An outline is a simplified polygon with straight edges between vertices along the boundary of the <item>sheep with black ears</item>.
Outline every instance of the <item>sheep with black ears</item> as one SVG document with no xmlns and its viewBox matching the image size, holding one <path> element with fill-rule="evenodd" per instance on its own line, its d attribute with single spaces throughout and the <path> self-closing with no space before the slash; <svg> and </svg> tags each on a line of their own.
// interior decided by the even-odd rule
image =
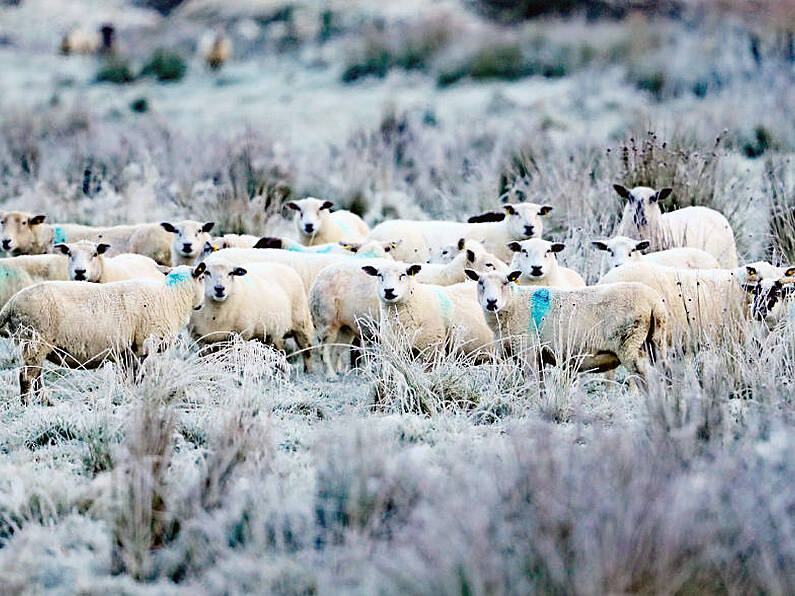
<svg viewBox="0 0 795 596">
<path fill-rule="evenodd" d="M 370 232 L 367 224 L 357 215 L 347 210 L 330 211 L 334 204 L 330 201 L 324 201 L 311 197 L 296 201 L 285 202 L 286 207 L 296 211 L 294 219 L 299 241 L 306 246 L 311 246 L 342 241 L 358 242 L 364 240 Z"/>
<path fill-rule="evenodd" d="M 161 228 L 173 235 L 171 243 L 171 265 L 173 266 L 193 264 L 204 249 L 206 242 L 211 239 L 210 232 L 215 226 L 215 222 L 200 222 L 192 220 L 184 220 L 177 223 L 161 222 Z"/>
<path fill-rule="evenodd" d="M 657 191 L 648 187 L 636 187 L 630 190 L 617 184 L 613 187 L 621 197 L 627 200 L 619 227 L 618 234 L 640 240 L 649 239 L 652 250 L 658 251 L 676 247 L 689 247 L 701 249 L 714 256 L 722 268 L 731 269 L 736 268 L 738 263 L 735 239 L 729 222 L 723 215 L 712 209 L 700 206 L 686 207 L 663 214 L 659 204 L 672 193 L 672 189 L 667 187 Z"/>
<path fill-rule="evenodd" d="M 697 248 L 687 247 L 674 248 L 653 252 L 643 253 L 652 246 L 649 240 L 638 240 L 624 236 L 616 236 L 609 239 L 593 241 L 592 245 L 596 248 L 607 253 L 606 259 L 608 268 L 612 269 L 628 262 L 648 262 L 660 265 L 686 269 L 711 269 L 720 267 L 717 259 L 705 251 Z"/>
<path fill-rule="evenodd" d="M 202 343 L 211 343 L 229 340 L 233 333 L 247 340 L 256 339 L 284 352 L 284 338 L 293 337 L 302 354 L 305 372 L 312 372 L 311 344 L 314 332 L 306 294 L 300 277 L 290 267 L 272 263 L 247 263 L 243 266 L 218 260 L 208 261 L 206 270 L 203 275 L 205 300 L 201 308 L 192 314 L 189 328 L 192 336 Z"/>
<path fill-rule="evenodd" d="M 572 269 L 560 266 L 555 255 L 565 249 L 565 243 L 554 243 L 538 238 L 534 238 L 520 242 L 510 242 L 507 247 L 513 252 L 514 256 L 509 268 L 511 270 L 520 270 L 522 274 L 518 281 L 521 285 L 531 285 L 550 286 L 566 288 L 584 287 L 586 284 L 582 277 Z"/>
<path fill-rule="evenodd" d="M 75 243 L 61 243 L 54 246 L 55 250 L 68 257 L 68 267 L 69 279 L 76 281 L 86 281 L 96 283 L 106 283 L 136 279 L 162 279 L 164 275 L 155 261 L 143 255 L 133 254 L 123 254 L 112 257 L 105 256 L 110 247 L 108 243 L 96 243 L 88 241 L 80 241 Z"/>
</svg>

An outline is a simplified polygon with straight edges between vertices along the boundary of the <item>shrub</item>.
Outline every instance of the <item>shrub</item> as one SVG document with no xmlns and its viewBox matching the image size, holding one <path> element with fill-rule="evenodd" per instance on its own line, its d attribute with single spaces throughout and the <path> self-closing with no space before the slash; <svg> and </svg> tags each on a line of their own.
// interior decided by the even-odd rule
<svg viewBox="0 0 795 596">
<path fill-rule="evenodd" d="M 159 49 L 152 56 L 141 72 L 141 76 L 153 76 L 160 81 L 177 81 L 182 79 L 187 69 L 187 65 L 184 59 L 177 53 L 169 50 Z"/>
<path fill-rule="evenodd" d="M 123 58 L 115 55 L 112 55 L 104 59 L 95 79 L 99 82 L 107 82 L 117 84 L 126 84 L 134 81 L 135 77 L 132 72 L 129 62 Z"/>
</svg>

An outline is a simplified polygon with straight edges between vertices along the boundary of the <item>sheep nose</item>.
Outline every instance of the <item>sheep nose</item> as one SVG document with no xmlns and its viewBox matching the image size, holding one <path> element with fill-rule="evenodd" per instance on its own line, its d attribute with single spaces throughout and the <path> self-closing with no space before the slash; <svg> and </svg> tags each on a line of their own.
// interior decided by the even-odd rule
<svg viewBox="0 0 795 596">
<path fill-rule="evenodd" d="M 487 310 L 492 311 L 496 310 L 497 306 L 497 299 L 492 299 L 490 298 L 486 300 L 487 304 Z"/>
<path fill-rule="evenodd" d="M 531 274 L 534 276 L 541 276 L 542 274 L 542 267 L 540 266 L 532 266 L 531 269 Z"/>
<path fill-rule="evenodd" d="M 395 298 L 394 289 L 392 288 L 387 288 L 385 289 L 384 290 L 384 294 L 385 298 L 390 299 L 391 299 Z"/>
<path fill-rule="evenodd" d="M 2 246 L 4 250 L 9 250 L 11 246 L 11 240 L 9 239 L 3 239 L 2 242 Z"/>
<path fill-rule="evenodd" d="M 85 275 L 86 271 L 85 269 L 74 269 L 75 277 L 77 280 L 81 280 L 85 279 Z"/>
<path fill-rule="evenodd" d="M 225 287 L 221 286 L 214 286 L 214 291 L 217 296 L 223 296 L 225 291 Z"/>
<path fill-rule="evenodd" d="M 534 226 L 530 225 L 525 225 L 524 227 L 525 235 L 528 236 L 532 236 L 534 231 Z"/>
<path fill-rule="evenodd" d="M 314 226 L 312 223 L 308 223 L 303 227 L 305 227 L 305 231 L 308 233 L 312 233 L 314 230 Z"/>
<path fill-rule="evenodd" d="M 186 252 L 190 252 L 192 249 L 192 243 L 183 243 L 183 251 Z"/>
</svg>

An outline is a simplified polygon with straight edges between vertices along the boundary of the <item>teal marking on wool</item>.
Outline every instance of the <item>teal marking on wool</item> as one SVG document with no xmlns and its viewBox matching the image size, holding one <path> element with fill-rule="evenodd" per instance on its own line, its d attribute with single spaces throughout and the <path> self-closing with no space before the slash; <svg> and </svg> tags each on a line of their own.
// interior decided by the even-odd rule
<svg viewBox="0 0 795 596">
<path fill-rule="evenodd" d="M 319 254 L 323 254 L 330 253 L 333 247 L 334 246 L 330 245 L 319 249 L 312 247 L 308 247 L 290 246 L 285 249 L 291 251 L 305 253 Z"/>
<path fill-rule="evenodd" d="M 58 226 L 54 226 L 53 230 L 54 232 L 53 240 L 53 244 L 63 243 L 67 242 L 67 236 L 65 231 L 62 227 Z"/>
<path fill-rule="evenodd" d="M 438 288 L 433 287 L 433 289 L 437 296 L 440 310 L 446 326 L 449 326 L 452 320 L 453 304 L 449 297 Z"/>
<path fill-rule="evenodd" d="M 358 258 L 380 258 L 380 256 L 379 255 L 372 251 L 367 251 L 369 252 L 359 253 L 353 253 L 353 257 L 354 256 Z"/>
<path fill-rule="evenodd" d="M 540 331 L 543 320 L 550 308 L 550 291 L 546 288 L 541 288 L 533 292 L 530 299 L 531 315 L 536 331 Z"/>
<path fill-rule="evenodd" d="M 184 271 L 180 272 L 172 272 L 167 275 L 165 279 L 165 284 L 170 287 L 173 287 L 186 281 L 191 278 L 191 273 Z"/>
<path fill-rule="evenodd" d="M 16 277 L 18 271 L 11 269 L 9 269 L 1 265 L 0 266 L 0 282 L 12 277 Z"/>
</svg>

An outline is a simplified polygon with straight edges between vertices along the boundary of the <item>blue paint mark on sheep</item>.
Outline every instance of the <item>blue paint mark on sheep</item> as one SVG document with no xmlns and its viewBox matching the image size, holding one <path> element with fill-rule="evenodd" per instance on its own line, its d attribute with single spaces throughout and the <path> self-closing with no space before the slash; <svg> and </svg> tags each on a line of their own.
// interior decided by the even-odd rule
<svg viewBox="0 0 795 596">
<path fill-rule="evenodd" d="M 54 235 L 53 236 L 53 244 L 63 243 L 67 242 L 67 236 L 66 232 L 62 227 L 58 226 L 54 226 L 53 231 Z"/>
<path fill-rule="evenodd" d="M 544 318 L 548 312 L 550 307 L 550 291 L 546 288 L 541 288 L 533 292 L 530 298 L 531 316 L 534 327 L 530 330 L 540 331 Z"/>
<path fill-rule="evenodd" d="M 308 247 L 290 246 L 286 248 L 286 250 L 296 252 L 317 254 L 321 254 L 330 253 L 333 247 L 334 246 L 329 245 L 319 249 L 312 247 Z"/>
<path fill-rule="evenodd" d="M 12 277 L 14 277 L 18 274 L 15 270 L 6 268 L 5 266 L 0 265 L 0 282 Z"/>
<path fill-rule="evenodd" d="M 452 319 L 453 305 L 449 297 L 438 288 L 432 288 L 436 294 L 441 314 L 446 326 L 449 327 Z"/>
<path fill-rule="evenodd" d="M 173 287 L 186 281 L 190 279 L 191 275 L 189 272 L 183 271 L 181 272 L 172 272 L 167 275 L 165 280 L 165 284 L 170 287 Z"/>
</svg>

